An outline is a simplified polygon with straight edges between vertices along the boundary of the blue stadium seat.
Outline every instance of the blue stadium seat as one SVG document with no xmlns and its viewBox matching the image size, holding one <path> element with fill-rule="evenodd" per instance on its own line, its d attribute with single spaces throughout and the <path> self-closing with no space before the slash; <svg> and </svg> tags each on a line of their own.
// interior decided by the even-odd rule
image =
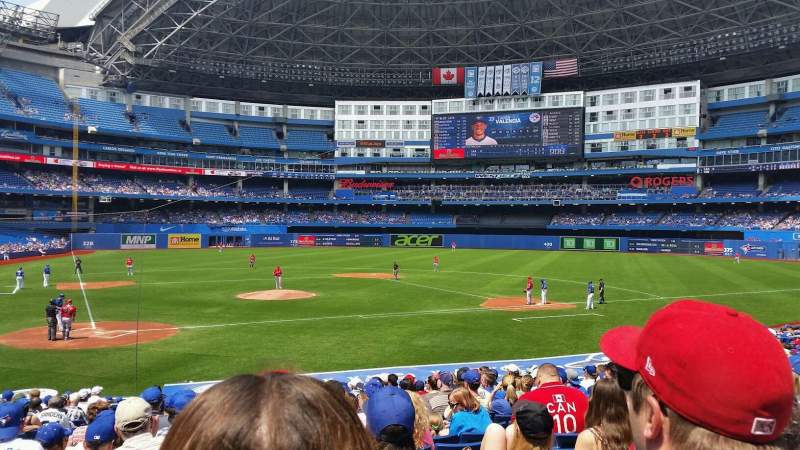
<svg viewBox="0 0 800 450">
<path fill-rule="evenodd" d="M 249 148 L 279 149 L 280 145 L 275 135 L 273 128 L 266 127 L 244 126 L 239 126 L 239 138 L 242 146 Z"/>
<path fill-rule="evenodd" d="M 758 110 L 760 111 L 730 113 L 719 116 L 713 126 L 703 133 L 699 134 L 698 138 L 702 140 L 724 139 L 728 138 L 741 137 L 756 136 L 760 129 L 767 128 L 768 122 L 768 110 Z"/>
<path fill-rule="evenodd" d="M 29 73 L 3 68 L 0 72 L 0 89 L 1 93 L 0 112 L 35 118 L 37 119 L 58 122 L 71 122 L 71 118 L 68 114 L 70 109 L 63 93 L 56 82 L 52 79 Z"/>
<path fill-rule="evenodd" d="M 199 139 L 201 144 L 210 145 L 233 146 L 240 146 L 240 141 L 230 133 L 226 125 L 218 123 L 198 122 L 194 121 L 191 123 L 192 135 L 194 139 Z"/>
<path fill-rule="evenodd" d="M 181 125 L 181 120 L 185 120 L 185 112 L 181 110 L 153 107 L 139 106 L 133 106 L 133 111 L 137 120 L 138 128 L 141 133 L 151 134 L 168 139 L 178 139 L 184 141 L 190 141 L 192 137 L 188 130 Z"/>
<path fill-rule="evenodd" d="M 563 434 L 555 434 L 554 444 L 553 449 L 574 449 L 577 439 L 578 433 L 565 433 Z"/>
<path fill-rule="evenodd" d="M 493 423 L 495 423 L 499 424 L 504 427 L 508 426 L 511 420 L 511 416 L 509 415 L 492 415 L 491 418 Z"/>
<path fill-rule="evenodd" d="M 484 437 L 484 433 L 464 433 L 460 435 L 460 439 L 459 442 L 463 443 L 478 442 L 482 441 L 483 437 Z"/>
<path fill-rule="evenodd" d="M 457 435 L 450 435 L 448 436 L 433 436 L 434 445 L 435 443 L 438 449 L 439 444 L 452 443 L 456 443 L 460 442 L 460 437 Z"/>
<path fill-rule="evenodd" d="M 289 150 L 306 151 L 331 151 L 335 149 L 333 141 L 329 140 L 325 131 L 294 129 L 289 129 L 285 138 L 285 142 Z"/>
</svg>

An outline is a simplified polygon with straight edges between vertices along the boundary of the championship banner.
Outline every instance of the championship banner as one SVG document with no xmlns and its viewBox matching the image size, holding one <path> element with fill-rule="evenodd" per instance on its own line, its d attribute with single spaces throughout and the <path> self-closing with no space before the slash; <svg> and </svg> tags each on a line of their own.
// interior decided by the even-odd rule
<svg viewBox="0 0 800 450">
<path fill-rule="evenodd" d="M 512 74 L 512 67 L 509 63 L 509 65 L 503 65 L 503 80 L 502 95 L 507 96 L 511 94 Z"/>
<path fill-rule="evenodd" d="M 541 94 L 541 86 L 543 67 L 543 62 L 534 62 L 530 64 L 530 70 L 528 79 L 527 94 L 532 96 Z"/>
<path fill-rule="evenodd" d="M 465 69 L 465 98 L 476 98 L 478 94 L 478 67 L 469 67 Z"/>
<path fill-rule="evenodd" d="M 192 234 L 168 234 L 168 249 L 198 249 L 202 247 L 201 242 L 202 244 L 201 234 L 197 233 Z"/>
<path fill-rule="evenodd" d="M 503 66 L 499 65 L 495 66 L 494 75 L 494 88 L 493 95 L 498 96 L 502 95 L 503 85 Z"/>
<path fill-rule="evenodd" d="M 494 66 L 487 66 L 486 69 L 486 75 L 484 92 L 484 96 L 492 96 L 494 87 Z"/>
<path fill-rule="evenodd" d="M 521 64 L 513 64 L 512 67 L 511 95 L 520 95 L 522 91 L 521 74 Z"/>
<path fill-rule="evenodd" d="M 120 234 L 120 249 L 126 250 L 127 249 L 156 249 L 156 234 Z"/>
<path fill-rule="evenodd" d="M 485 96 L 486 71 L 486 67 L 478 67 L 478 74 L 477 89 L 476 93 L 479 98 Z"/>
</svg>

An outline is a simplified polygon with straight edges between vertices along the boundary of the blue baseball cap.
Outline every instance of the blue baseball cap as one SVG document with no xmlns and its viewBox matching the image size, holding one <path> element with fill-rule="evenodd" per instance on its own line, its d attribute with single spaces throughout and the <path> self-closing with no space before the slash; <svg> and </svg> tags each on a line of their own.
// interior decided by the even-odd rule
<svg viewBox="0 0 800 450">
<path fill-rule="evenodd" d="M 12 440 L 20 433 L 20 425 L 25 415 L 23 406 L 16 402 L 12 403 L 6 403 L 0 404 L 0 442 L 4 442 Z"/>
<path fill-rule="evenodd" d="M 372 397 L 376 392 L 383 388 L 383 384 L 380 378 L 374 377 L 365 383 L 364 388 L 364 392 L 368 397 Z"/>
<path fill-rule="evenodd" d="M 445 385 L 449 387 L 453 387 L 453 375 L 451 372 L 447 371 L 440 371 L 439 376 L 439 380 L 441 381 L 442 385 Z"/>
<path fill-rule="evenodd" d="M 114 427 L 115 423 L 115 416 L 113 411 L 109 410 L 104 410 L 99 413 L 91 424 L 89 424 L 86 430 L 85 441 L 88 443 L 96 445 L 111 442 L 115 439 L 116 435 Z"/>
<path fill-rule="evenodd" d="M 42 404 L 48 406 L 49 406 L 49 403 L 50 399 L 54 396 L 50 395 L 47 395 L 42 398 Z"/>
<path fill-rule="evenodd" d="M 174 392 L 173 394 L 166 398 L 165 403 L 165 407 L 174 409 L 177 412 L 183 411 L 191 402 L 197 395 L 197 393 L 189 389 L 185 389 Z"/>
<path fill-rule="evenodd" d="M 469 384 L 474 384 L 479 382 L 480 380 L 480 372 L 476 369 L 472 369 L 463 373 L 462 377 L 463 381 L 467 382 Z"/>
<path fill-rule="evenodd" d="M 594 376 L 597 374 L 597 370 L 596 366 L 592 365 L 588 365 L 584 367 L 584 370 L 590 375 Z"/>
<path fill-rule="evenodd" d="M 61 294 L 60 292 L 58 296 L 62 298 L 66 296 L 65 295 L 63 292 Z"/>
<path fill-rule="evenodd" d="M 72 434 L 72 430 L 64 427 L 58 423 L 54 422 L 50 422 L 43 425 L 36 433 L 35 440 L 42 444 L 43 447 L 47 448 L 59 442 L 68 437 Z"/>
<path fill-rule="evenodd" d="M 568 380 L 566 369 L 562 367 L 557 367 L 557 371 L 562 383 L 566 383 Z"/>
<path fill-rule="evenodd" d="M 161 388 L 158 386 L 152 386 L 145 389 L 139 396 L 148 403 L 152 404 L 155 403 L 160 403 L 164 397 Z"/>
<path fill-rule="evenodd" d="M 14 395 L 14 393 L 12 390 L 8 389 L 2 392 L 2 400 L 6 402 L 7 402 L 11 401 Z"/>
<path fill-rule="evenodd" d="M 415 410 L 411 399 L 408 393 L 397 387 L 392 386 L 388 386 L 379 390 L 372 396 L 369 399 L 365 405 L 365 410 L 367 426 L 373 436 L 379 437 L 381 432 L 388 426 L 393 425 L 398 425 L 402 426 L 407 430 L 409 434 L 413 432 L 415 417 Z"/>
</svg>

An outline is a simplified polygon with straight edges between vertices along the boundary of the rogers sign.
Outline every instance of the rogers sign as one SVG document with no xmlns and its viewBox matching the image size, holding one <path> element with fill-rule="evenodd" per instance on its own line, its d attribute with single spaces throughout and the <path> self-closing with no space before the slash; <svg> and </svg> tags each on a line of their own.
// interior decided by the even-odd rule
<svg viewBox="0 0 800 450">
<path fill-rule="evenodd" d="M 339 181 L 341 189 L 390 189 L 394 188 L 395 184 L 394 182 L 378 182 L 358 181 L 358 182 L 353 179 L 342 179 Z"/>
<path fill-rule="evenodd" d="M 629 180 L 629 185 L 634 188 L 651 188 L 677 186 L 694 186 L 694 176 L 652 177 L 646 177 L 634 176 Z"/>
</svg>

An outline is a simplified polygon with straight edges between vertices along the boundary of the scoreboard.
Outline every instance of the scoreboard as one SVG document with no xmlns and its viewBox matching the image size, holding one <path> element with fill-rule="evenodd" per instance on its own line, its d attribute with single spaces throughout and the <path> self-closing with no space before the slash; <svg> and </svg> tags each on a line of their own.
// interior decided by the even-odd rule
<svg viewBox="0 0 800 450">
<path fill-rule="evenodd" d="M 705 241 L 685 239 L 674 239 L 666 238 L 662 239 L 656 238 L 629 238 L 627 241 L 627 252 L 650 253 L 667 253 L 688 254 L 703 255 L 705 248 Z"/>
<path fill-rule="evenodd" d="M 289 244 L 292 246 L 310 246 L 321 247 L 331 246 L 354 247 L 379 247 L 383 246 L 383 235 L 377 234 L 372 235 L 370 234 L 298 234 L 295 239 L 291 240 Z"/>
<path fill-rule="evenodd" d="M 584 113 L 582 107 L 504 112 L 449 114 L 432 116 L 432 155 L 434 160 L 455 159 L 487 159 L 498 158 L 549 159 L 577 159 L 583 155 L 583 121 Z"/>
</svg>

